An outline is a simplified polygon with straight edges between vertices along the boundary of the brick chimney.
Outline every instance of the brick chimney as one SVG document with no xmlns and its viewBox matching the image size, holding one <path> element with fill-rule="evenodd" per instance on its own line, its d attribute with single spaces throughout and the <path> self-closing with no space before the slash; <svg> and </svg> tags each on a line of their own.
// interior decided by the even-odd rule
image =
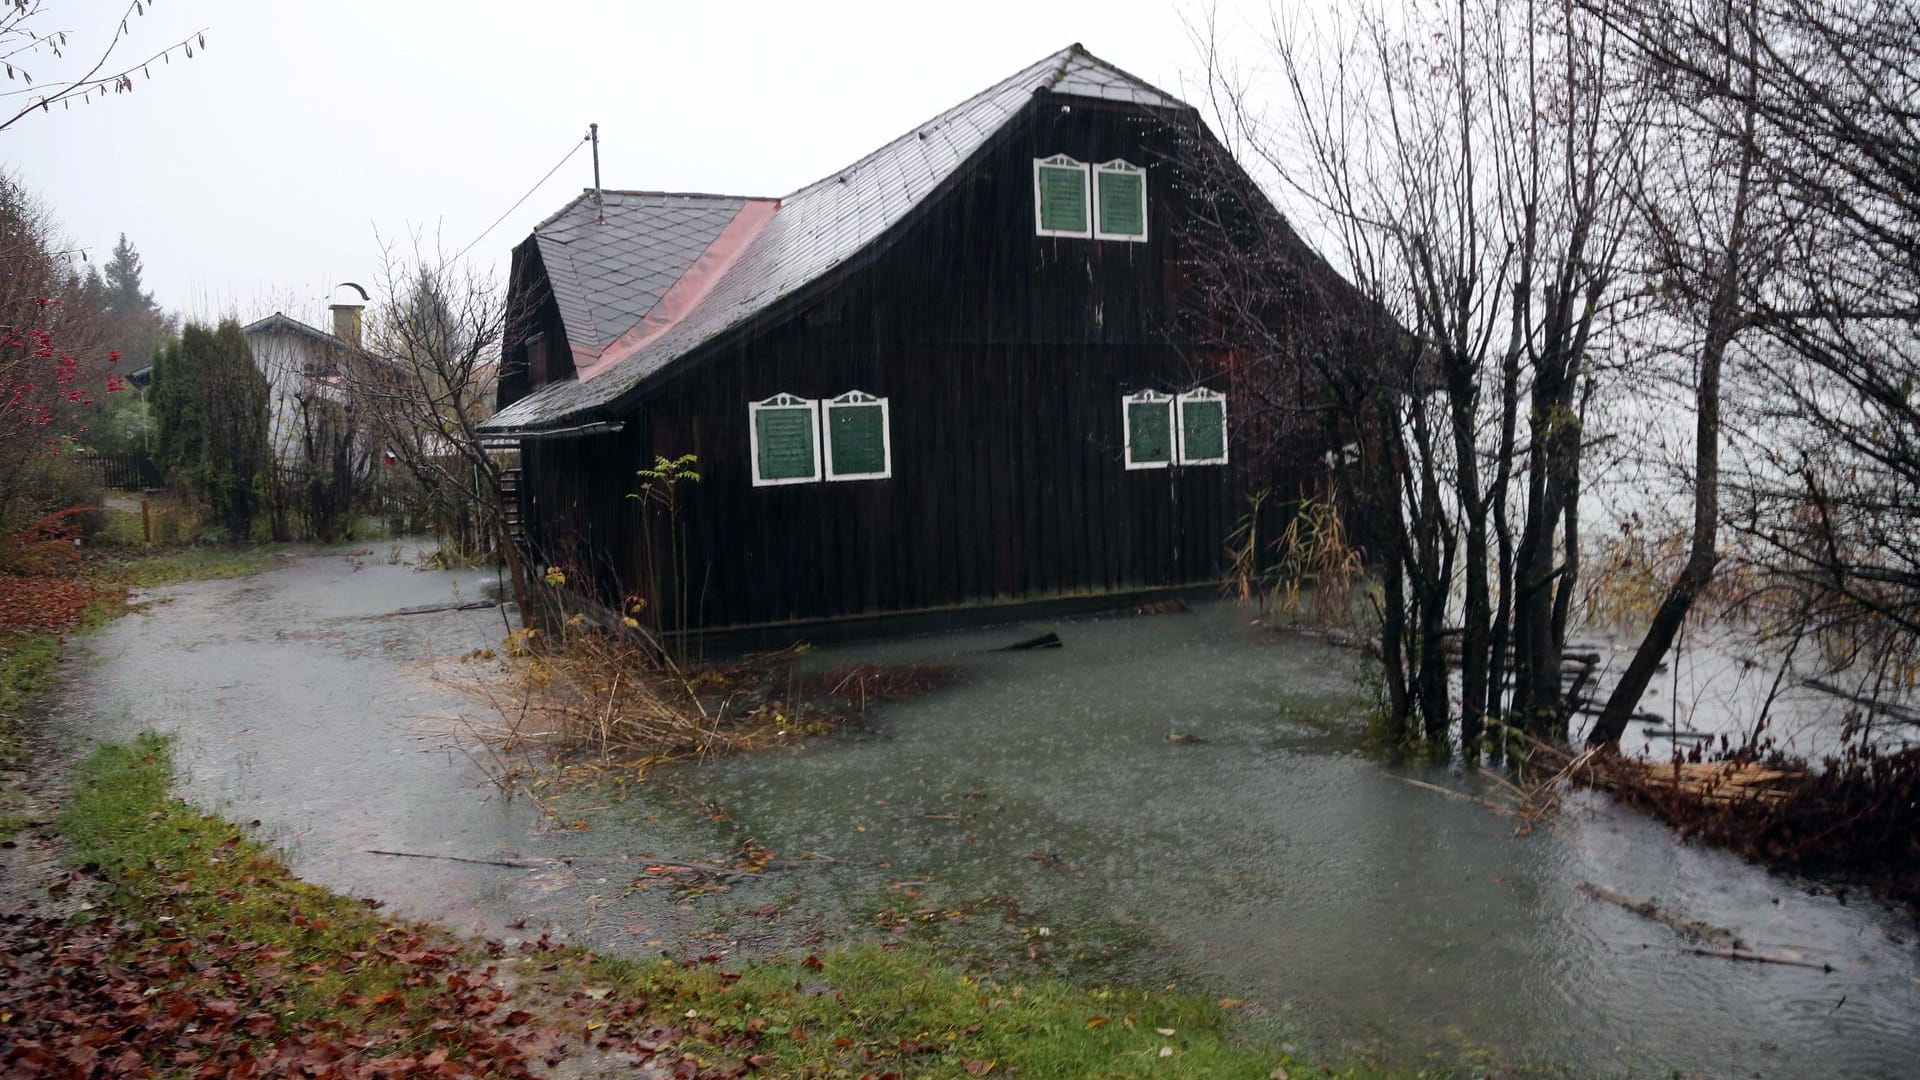
<svg viewBox="0 0 1920 1080">
<path fill-rule="evenodd" d="M 355 348 L 360 347 L 362 340 L 362 313 L 365 305 L 345 303 L 330 305 L 333 323 L 332 329 L 334 335 Z"/>
</svg>

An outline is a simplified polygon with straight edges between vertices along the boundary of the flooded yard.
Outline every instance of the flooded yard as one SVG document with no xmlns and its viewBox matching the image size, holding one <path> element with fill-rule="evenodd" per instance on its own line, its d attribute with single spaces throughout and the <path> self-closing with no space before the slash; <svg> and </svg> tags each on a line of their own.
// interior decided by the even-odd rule
<svg viewBox="0 0 1920 1080">
<path fill-rule="evenodd" d="M 495 935 L 555 930 L 615 951 L 783 948 L 889 931 L 888 923 L 968 909 L 957 941 L 1083 977 L 1169 985 L 1242 1000 L 1248 1024 L 1272 1024 L 1320 1055 L 1361 1052 L 1402 1064 L 1486 1062 L 1582 1075 L 1909 1076 L 1920 1055 L 1920 959 L 1912 918 L 1677 841 L 1664 827 L 1591 796 L 1576 797 L 1550 827 L 1516 838 L 1511 820 L 1403 781 L 1474 788 L 1444 767 L 1387 765 L 1367 749 L 1354 657 L 1316 642 L 1262 631 L 1224 603 L 1170 616 L 1069 622 L 818 651 L 808 664 L 938 662 L 959 672 L 953 686 L 875 711 L 860 730 L 785 750 L 672 769 L 643 795 L 573 792 L 546 814 L 530 798 L 505 799 L 446 728 L 476 702 L 434 678 L 460 654 L 500 639 L 497 610 L 392 616 L 399 608 L 478 597 L 491 575 L 428 573 L 324 552 L 257 579 L 184 585 L 93 639 L 83 735 L 116 736 L 150 728 L 178 733 L 189 795 L 285 844 L 302 875 L 407 913 Z M 1816 966 L 1745 964 L 1690 953 L 1670 929 L 1587 896 L 1589 881 L 1735 932 L 1753 949 Z M 830 857 L 695 894 L 647 878 L 647 859 L 719 860 L 746 839 L 789 858 Z M 993 647 L 1051 628 L 1066 642 L 1060 650 L 996 652 Z M 370 854 L 374 849 L 494 860 L 510 866 Z"/>
</svg>

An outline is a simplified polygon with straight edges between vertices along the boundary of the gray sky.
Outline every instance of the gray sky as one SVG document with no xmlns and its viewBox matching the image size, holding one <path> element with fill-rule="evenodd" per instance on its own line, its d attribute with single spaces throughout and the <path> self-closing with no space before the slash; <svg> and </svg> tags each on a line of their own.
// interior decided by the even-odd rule
<svg viewBox="0 0 1920 1080">
<path fill-rule="evenodd" d="M 206 26 L 207 50 L 160 67 L 132 93 L 27 118 L 0 135 L 0 162 L 49 201 L 69 234 L 102 261 L 122 230 L 137 244 L 158 303 L 190 314 L 253 317 L 278 309 L 316 318 L 336 281 L 372 282 L 377 266 L 376 234 L 403 239 L 411 226 L 438 233 L 447 254 L 465 246 L 550 169 L 595 120 L 601 125 L 603 182 L 610 187 L 782 195 L 839 167 L 1026 64 L 1072 42 L 1177 94 L 1197 62 L 1174 0 L 971 0 L 965 3 L 624 3 L 389 0 L 383 3 L 296 3 L 289 0 L 160 0 L 117 54 L 132 61 Z M 504 271 L 509 248 L 592 178 L 584 149 L 475 248 L 471 258 Z M 68 0 L 43 27 L 73 31 L 69 63 L 95 54 L 127 0 Z"/>
</svg>

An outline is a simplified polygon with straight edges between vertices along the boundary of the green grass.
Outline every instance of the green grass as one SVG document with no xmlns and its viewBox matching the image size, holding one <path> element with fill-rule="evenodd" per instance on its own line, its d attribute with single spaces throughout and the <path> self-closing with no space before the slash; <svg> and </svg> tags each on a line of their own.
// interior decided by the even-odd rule
<svg viewBox="0 0 1920 1080">
<path fill-rule="evenodd" d="M 1030 1078 L 1107 1077 L 1268 1077 L 1278 1065 L 1293 1075 L 1363 1076 L 1371 1074 L 1309 1072 L 1261 1037 L 1230 1032 L 1229 1012 L 1213 1001 L 1178 994 L 1083 988 L 1059 980 L 1028 977 L 998 979 L 962 970 L 925 944 L 890 949 L 868 945 L 829 952 L 816 962 L 750 964 L 733 980 L 716 969 L 603 957 L 590 963 L 587 974 L 619 989 L 644 994 L 662 1017 L 685 1017 L 690 1010 L 725 1032 L 763 1025 L 757 1050 L 770 1056 L 772 1075 L 840 1075 L 842 1070 L 959 1076 L 969 1072 Z"/>
<path fill-rule="evenodd" d="M 129 587 L 150 588 L 193 580 L 250 576 L 268 568 L 274 561 L 273 549 L 247 546 L 221 546 L 184 548 L 129 555 L 96 556 L 88 571 L 104 583 Z"/>
<path fill-rule="evenodd" d="M 12 766 L 21 762 L 24 752 L 19 741 L 19 727 L 21 715 L 31 702 L 50 690 L 56 671 L 61 648 L 61 636 L 54 634 L 13 634 L 0 637 L 0 767 Z"/>
<path fill-rule="evenodd" d="M 100 529 L 93 539 L 93 543 L 136 548 L 144 547 L 146 544 L 140 514 L 109 508 L 103 508 L 100 513 L 102 524 Z"/>
<path fill-rule="evenodd" d="M 315 965 L 316 976 L 302 982 L 294 998 L 294 1016 L 339 1018 L 357 1011 L 339 1000 L 347 992 L 370 996 L 400 988 L 408 974 L 402 965 L 381 963 L 381 937 L 391 929 L 362 902 L 343 897 L 295 878 L 272 850 L 216 816 L 203 813 L 170 794 L 173 774 L 168 740 L 148 733 L 129 743 L 103 744 L 75 768 L 71 798 L 58 821 L 76 863 L 97 867 L 109 886 L 116 904 L 143 921 L 164 921 L 188 941 L 243 941 L 285 953 L 282 964 L 298 968 Z"/>
</svg>

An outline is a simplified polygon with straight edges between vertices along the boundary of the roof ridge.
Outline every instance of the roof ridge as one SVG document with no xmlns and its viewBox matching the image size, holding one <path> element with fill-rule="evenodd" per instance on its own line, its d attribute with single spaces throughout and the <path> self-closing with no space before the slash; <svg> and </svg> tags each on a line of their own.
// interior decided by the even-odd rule
<svg viewBox="0 0 1920 1080">
<path fill-rule="evenodd" d="M 767 200 L 779 198 L 776 196 L 760 196 L 711 192 L 677 191 L 642 189 L 602 188 L 604 194 L 720 199 L 759 200 Z M 593 189 L 584 189 L 590 194 Z"/>
<path fill-rule="evenodd" d="M 277 321 L 289 324 L 296 330 L 325 338 L 344 346 L 346 342 L 334 334 L 280 311 L 276 311 L 271 314 L 255 320 L 240 328 L 242 333 L 249 332 Z"/>
<path fill-rule="evenodd" d="M 532 231 L 536 233 L 557 221 L 593 192 L 592 188 L 582 189 L 581 194 L 569 200 L 559 209 L 536 224 Z"/>
<path fill-rule="evenodd" d="M 958 102 L 911 127 L 905 132 L 885 142 L 853 162 L 835 169 L 826 175 L 791 192 L 784 198 L 791 199 L 819 187 L 855 170 L 909 139 L 919 136 L 946 118 L 959 114 L 981 100 L 1003 93 L 1015 82 L 1053 66 L 1063 69 L 1079 46 L 1075 44 L 1056 51 Z"/>
<path fill-rule="evenodd" d="M 1079 43 L 1075 43 L 1066 51 L 1075 52 L 1088 61 L 1113 73 L 1147 88 L 1151 89 L 1176 102 L 1185 105 L 1180 99 L 1162 89 L 1153 83 L 1093 54 Z M 1060 76 L 1065 77 L 1064 65 Z"/>
</svg>

